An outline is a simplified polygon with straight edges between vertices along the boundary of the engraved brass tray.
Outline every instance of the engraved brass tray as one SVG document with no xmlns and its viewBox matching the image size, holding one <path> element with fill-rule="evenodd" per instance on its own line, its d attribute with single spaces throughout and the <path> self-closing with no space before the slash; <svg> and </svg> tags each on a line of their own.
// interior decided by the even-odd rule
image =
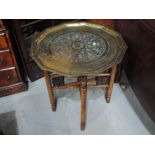
<svg viewBox="0 0 155 155">
<path fill-rule="evenodd" d="M 106 70 L 114 65 L 116 65 L 121 62 L 127 47 L 125 43 L 120 34 L 103 26 L 84 22 L 77 23 L 68 23 L 49 28 L 46 29 L 37 36 L 32 42 L 31 50 L 30 55 L 35 62 L 37 63 L 40 68 L 47 71 L 51 71 L 57 73 L 68 76 L 94 75 L 102 72 Z"/>
</svg>

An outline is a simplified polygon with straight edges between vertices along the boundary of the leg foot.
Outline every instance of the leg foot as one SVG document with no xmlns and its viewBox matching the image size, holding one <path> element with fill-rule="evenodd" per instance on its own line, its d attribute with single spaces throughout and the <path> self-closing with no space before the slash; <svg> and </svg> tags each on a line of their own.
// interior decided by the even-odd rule
<svg viewBox="0 0 155 155">
<path fill-rule="evenodd" d="M 106 89 L 105 95 L 105 99 L 107 103 L 110 103 L 112 91 L 113 86 L 116 72 L 116 66 L 112 67 L 111 73 L 110 80 L 108 87 Z"/>
</svg>

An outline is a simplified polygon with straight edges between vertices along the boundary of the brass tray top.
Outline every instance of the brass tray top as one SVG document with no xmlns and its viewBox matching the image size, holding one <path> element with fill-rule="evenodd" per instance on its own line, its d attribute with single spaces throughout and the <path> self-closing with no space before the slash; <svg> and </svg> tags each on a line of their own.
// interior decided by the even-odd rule
<svg viewBox="0 0 155 155">
<path fill-rule="evenodd" d="M 30 55 L 35 62 L 37 63 L 40 68 L 44 70 L 53 72 L 68 76 L 94 75 L 102 72 L 115 65 L 119 64 L 122 60 L 125 53 L 127 47 L 121 35 L 120 34 L 101 25 L 94 24 L 83 22 L 77 23 L 69 23 L 63 24 L 46 29 L 37 36 L 32 42 Z"/>
</svg>

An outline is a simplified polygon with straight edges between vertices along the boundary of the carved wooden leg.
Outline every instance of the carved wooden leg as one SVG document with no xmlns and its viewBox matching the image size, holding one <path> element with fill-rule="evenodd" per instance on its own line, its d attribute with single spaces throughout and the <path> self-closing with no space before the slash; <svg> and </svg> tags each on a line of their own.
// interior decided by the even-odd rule
<svg viewBox="0 0 155 155">
<path fill-rule="evenodd" d="M 81 130 L 85 130 L 86 118 L 86 104 L 87 90 L 87 77 L 81 77 L 80 93 L 81 99 Z"/>
<path fill-rule="evenodd" d="M 44 74 L 47 88 L 49 97 L 52 110 L 53 111 L 57 110 L 56 109 L 55 100 L 53 89 L 50 78 L 49 73 L 46 71 L 44 71 Z"/>
<path fill-rule="evenodd" d="M 107 103 L 110 103 L 112 91 L 113 86 L 116 72 L 116 66 L 115 66 L 113 67 L 112 68 L 111 72 L 110 81 L 108 87 L 106 89 L 105 98 Z"/>
</svg>

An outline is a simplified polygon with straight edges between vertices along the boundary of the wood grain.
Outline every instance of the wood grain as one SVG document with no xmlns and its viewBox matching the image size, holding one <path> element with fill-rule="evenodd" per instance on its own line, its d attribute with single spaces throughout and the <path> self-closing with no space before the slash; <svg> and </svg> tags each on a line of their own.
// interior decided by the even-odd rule
<svg viewBox="0 0 155 155">
<path fill-rule="evenodd" d="M 86 106 L 87 92 L 87 77 L 86 76 L 82 76 L 80 80 L 80 90 L 81 104 L 81 130 L 85 130 L 86 120 Z"/>
<path fill-rule="evenodd" d="M 53 111 L 57 110 L 56 109 L 56 103 L 55 100 L 56 102 L 54 95 L 53 88 L 51 82 L 49 73 L 46 71 L 44 71 L 44 74 L 47 88 L 49 97 L 52 110 Z"/>
</svg>

